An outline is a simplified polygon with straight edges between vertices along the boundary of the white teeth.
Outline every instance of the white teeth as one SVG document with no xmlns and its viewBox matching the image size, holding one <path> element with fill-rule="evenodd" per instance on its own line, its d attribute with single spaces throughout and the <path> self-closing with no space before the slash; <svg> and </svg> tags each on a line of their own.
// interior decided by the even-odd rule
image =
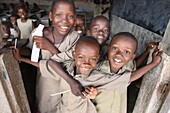
<svg viewBox="0 0 170 113">
<path fill-rule="evenodd" d="M 24 18 L 24 15 L 20 16 L 23 18 Z"/>
<path fill-rule="evenodd" d="M 98 39 L 103 39 L 105 37 L 101 36 L 97 36 Z"/>
<path fill-rule="evenodd" d="M 69 27 L 63 26 L 60 27 L 63 29 L 67 29 Z"/>
<path fill-rule="evenodd" d="M 88 71 L 90 69 L 88 68 L 82 68 L 82 70 Z"/>
<path fill-rule="evenodd" d="M 116 59 L 113 60 L 119 63 L 123 62 L 119 59 L 114 58 Z"/>
<path fill-rule="evenodd" d="M 77 32 L 80 34 L 83 32 L 79 30 Z"/>
</svg>

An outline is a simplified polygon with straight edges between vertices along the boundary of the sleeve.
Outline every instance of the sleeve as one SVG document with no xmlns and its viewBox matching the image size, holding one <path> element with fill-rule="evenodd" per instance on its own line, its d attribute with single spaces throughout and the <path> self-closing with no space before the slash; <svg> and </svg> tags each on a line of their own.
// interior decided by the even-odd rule
<svg viewBox="0 0 170 113">
<path fill-rule="evenodd" d="M 74 51 L 74 47 L 76 46 L 74 46 L 67 51 L 62 52 L 58 54 L 55 54 L 50 58 L 58 62 L 64 62 L 66 60 L 73 59 L 72 52 Z"/>
<path fill-rule="evenodd" d="M 77 34 L 78 33 L 74 31 L 66 37 L 66 41 L 68 38 L 68 41 L 66 45 L 64 46 L 67 46 L 66 50 L 61 52 L 61 53 L 53 55 L 51 58 L 52 59 L 58 62 L 65 62 L 63 61 L 73 59 L 72 53 L 75 49 L 75 46 L 80 36 Z"/>
<path fill-rule="evenodd" d="M 39 65 L 40 72 L 42 77 L 45 77 L 58 80 L 58 79 L 62 78 L 48 65 L 48 60 L 40 60 Z"/>
<path fill-rule="evenodd" d="M 115 89 L 120 91 L 124 91 L 127 87 L 129 83 L 130 75 L 131 77 L 131 72 L 125 72 L 124 74 L 120 75 L 115 74 L 113 75 L 107 74 L 106 76 L 105 74 L 100 72 L 100 74 L 98 71 L 97 73 L 90 75 L 88 78 L 84 79 L 80 77 L 76 78 L 79 82 L 80 81 L 81 84 L 86 87 L 87 86 L 91 86 L 96 87 L 99 91 L 108 90 L 115 90 Z"/>
</svg>

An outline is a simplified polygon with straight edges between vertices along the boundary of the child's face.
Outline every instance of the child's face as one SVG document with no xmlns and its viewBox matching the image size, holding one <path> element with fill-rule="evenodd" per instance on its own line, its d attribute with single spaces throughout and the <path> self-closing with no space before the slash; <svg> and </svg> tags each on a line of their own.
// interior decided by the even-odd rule
<svg viewBox="0 0 170 113">
<path fill-rule="evenodd" d="M 21 19 L 26 19 L 27 18 L 27 14 L 25 10 L 23 8 L 19 8 L 21 9 L 18 9 L 18 14 Z"/>
<path fill-rule="evenodd" d="M 17 21 L 16 17 L 12 16 L 14 17 L 10 17 L 10 20 L 13 25 L 16 25 Z"/>
<path fill-rule="evenodd" d="M 83 44 L 79 45 L 75 51 L 74 55 L 76 66 L 76 70 L 77 74 L 81 74 L 88 75 L 96 66 L 98 61 L 99 55 L 99 48 L 91 44 Z"/>
<path fill-rule="evenodd" d="M 2 25 L 2 30 L 4 31 L 5 35 L 4 39 L 5 38 L 9 38 L 8 37 L 10 34 L 10 30 L 6 25 Z"/>
<path fill-rule="evenodd" d="M 85 24 L 82 18 L 78 17 L 77 17 L 76 21 L 75 30 L 81 35 L 79 36 L 83 36 L 85 32 L 85 28 L 84 24 Z"/>
<path fill-rule="evenodd" d="M 72 29 L 75 22 L 75 12 L 73 6 L 71 4 L 64 2 L 57 2 L 54 7 L 52 13 L 51 11 L 49 16 L 52 21 L 52 22 L 54 26 L 55 31 L 59 34 L 57 35 L 63 36 L 67 35 L 70 30 Z"/>
<path fill-rule="evenodd" d="M 90 28 L 89 35 L 97 39 L 100 45 L 101 45 L 108 39 L 110 30 L 109 23 L 110 22 L 102 18 L 99 18 L 97 19 L 92 23 Z"/>
<path fill-rule="evenodd" d="M 134 59 L 135 55 L 134 52 L 135 54 L 136 46 L 136 42 L 130 38 L 123 36 L 117 36 L 116 38 L 115 36 L 111 43 L 109 49 L 108 53 L 108 57 L 110 64 L 111 67 L 110 68 L 112 72 L 117 72 L 120 68 L 126 64 L 131 60 Z"/>
</svg>

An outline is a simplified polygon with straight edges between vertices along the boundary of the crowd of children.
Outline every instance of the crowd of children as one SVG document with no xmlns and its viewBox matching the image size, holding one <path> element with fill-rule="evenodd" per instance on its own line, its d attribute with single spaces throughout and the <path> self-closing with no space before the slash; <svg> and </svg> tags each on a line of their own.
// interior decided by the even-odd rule
<svg viewBox="0 0 170 113">
<path fill-rule="evenodd" d="M 101 15 L 94 17 L 90 25 L 90 29 L 87 29 L 83 18 L 79 16 L 76 17 L 75 6 L 73 0 L 53 0 L 49 14 L 49 17 L 52 22 L 53 26 L 46 27 L 41 31 L 43 35 L 41 36 L 32 36 L 36 29 L 34 25 L 27 15 L 28 13 L 25 7 L 21 6 L 17 8 L 17 12 L 18 16 L 14 15 L 10 16 L 10 24 L 4 23 L 2 21 L 2 29 L 5 35 L 2 38 L 12 38 L 10 37 L 24 39 L 28 40 L 27 48 L 13 48 L 13 55 L 16 60 L 32 65 L 38 68 L 36 81 L 36 107 L 32 104 L 30 105 L 32 112 L 49 113 L 81 113 L 79 112 L 88 113 L 127 113 L 127 88 L 130 83 L 138 79 L 161 62 L 161 52 L 157 49 L 158 43 L 150 43 L 144 53 L 136 60 L 135 55 L 138 46 L 138 42 L 135 36 L 128 32 L 121 32 L 114 35 L 111 39 L 110 43 L 106 45 L 106 41 L 109 39 L 110 29 L 109 19 Z M 31 50 L 34 42 L 36 43 L 36 47 L 41 49 L 39 61 L 37 62 L 30 61 L 30 48 Z M 152 56 L 152 60 L 148 65 L 141 66 L 141 64 L 147 57 L 152 48 L 156 48 Z"/>
</svg>

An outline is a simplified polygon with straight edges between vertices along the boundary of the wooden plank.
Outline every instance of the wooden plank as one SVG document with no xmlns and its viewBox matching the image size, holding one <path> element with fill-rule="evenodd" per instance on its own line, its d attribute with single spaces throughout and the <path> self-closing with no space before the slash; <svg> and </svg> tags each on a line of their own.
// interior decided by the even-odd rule
<svg viewBox="0 0 170 113">
<path fill-rule="evenodd" d="M 7 106 L 4 108 L 2 109 L 9 109 L 9 111 L 7 112 L 1 112 L 4 113 L 30 113 L 30 111 L 26 95 L 22 79 L 19 66 L 17 61 L 13 58 L 11 51 L 8 51 L 8 52 L 1 54 L 0 65 L 1 74 L 0 75 L 1 85 L 1 89 L 3 92 L 4 93 L 2 97 L 2 95 L 0 95 L 1 100 L 2 100 L 0 104 L 0 108 L 4 106 L 4 103 L 7 103 Z"/>
<path fill-rule="evenodd" d="M 166 99 L 163 104 L 159 113 L 170 113 L 170 90 L 169 92 Z M 169 84 L 169 86 L 170 86 L 170 85 Z"/>
<path fill-rule="evenodd" d="M 161 42 L 159 48 L 169 55 L 170 57 L 170 19 L 166 29 L 163 40 Z"/>
<path fill-rule="evenodd" d="M 168 54 L 163 53 L 162 57 L 162 61 L 157 67 L 152 70 L 151 70 L 146 74 L 145 75 L 143 79 L 142 83 L 138 96 L 133 112 L 134 113 L 159 113 L 160 108 L 161 110 L 161 105 L 162 105 L 165 99 L 167 93 L 168 93 L 167 91 L 163 93 L 161 90 L 162 90 L 163 86 L 170 83 L 170 68 L 169 70 L 170 64 L 170 56 L 166 55 Z"/>
</svg>

